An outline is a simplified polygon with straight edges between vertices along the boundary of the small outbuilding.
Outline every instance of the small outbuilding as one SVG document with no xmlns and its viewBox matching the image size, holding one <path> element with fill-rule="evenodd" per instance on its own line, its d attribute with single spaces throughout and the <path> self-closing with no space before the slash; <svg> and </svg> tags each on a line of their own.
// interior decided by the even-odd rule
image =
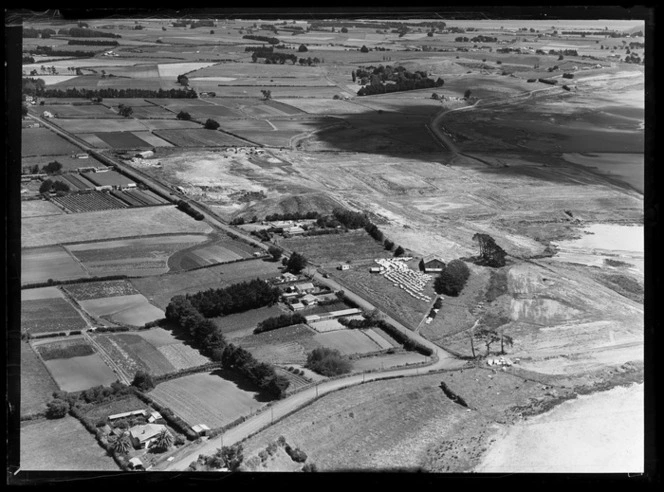
<svg viewBox="0 0 664 492">
<path fill-rule="evenodd" d="M 192 427 L 192 430 L 199 436 L 206 436 L 210 430 L 210 429 L 207 425 L 203 424 L 197 424 Z"/>
<path fill-rule="evenodd" d="M 351 269 L 349 264 L 341 264 L 337 267 L 338 269 L 343 271 Z"/>
</svg>

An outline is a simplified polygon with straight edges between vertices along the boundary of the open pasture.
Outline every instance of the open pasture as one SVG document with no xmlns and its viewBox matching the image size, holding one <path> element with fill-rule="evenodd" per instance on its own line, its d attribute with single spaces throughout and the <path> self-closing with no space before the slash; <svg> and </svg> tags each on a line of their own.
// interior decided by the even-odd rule
<svg viewBox="0 0 664 492">
<path fill-rule="evenodd" d="M 79 119 L 83 118 L 100 119 L 105 119 L 122 118 L 122 117 L 105 106 L 100 104 L 59 104 L 57 105 L 48 105 L 40 106 L 40 111 L 49 111 L 57 118 L 70 118 Z"/>
<path fill-rule="evenodd" d="M 25 416 L 45 411 L 47 402 L 50 401 L 52 393 L 59 389 L 57 385 L 44 365 L 42 361 L 27 342 L 20 342 L 21 349 L 20 370 L 20 388 L 21 392 L 20 407 L 20 412 L 21 416 Z"/>
<path fill-rule="evenodd" d="M 221 63 L 194 71 L 188 74 L 190 80 L 194 78 L 206 78 L 225 77 L 265 79 L 275 78 L 289 78 L 293 80 L 293 83 L 302 79 L 315 78 L 319 78 L 325 75 L 326 70 L 324 66 L 312 67 L 303 67 L 298 65 L 286 64 L 242 63 Z M 251 58 L 251 53 L 246 53 L 246 57 L 250 62 Z M 255 41 L 247 40 L 249 44 Z M 251 44 L 256 45 L 261 43 Z"/>
<path fill-rule="evenodd" d="M 347 355 L 363 354 L 380 351 L 382 348 L 379 344 L 360 330 L 353 330 L 347 329 L 345 330 L 338 330 L 317 334 L 313 337 L 314 341 L 327 348 L 339 350 L 342 355 Z"/>
<path fill-rule="evenodd" d="M 260 259 L 219 265 L 189 272 L 174 273 L 137 279 L 132 279 L 132 284 L 156 306 L 165 309 L 173 296 L 193 293 L 211 288 L 220 288 L 236 283 L 251 280 L 257 278 L 268 278 L 277 276 L 281 273 L 278 262 L 265 261 Z"/>
<path fill-rule="evenodd" d="M 322 114 L 326 115 L 331 114 L 335 115 L 364 113 L 370 111 L 370 109 L 350 101 L 327 99 L 322 98 L 318 99 L 308 98 L 280 98 L 278 101 L 310 114 Z"/>
<path fill-rule="evenodd" d="M 284 365 L 291 364 L 306 364 L 307 353 L 322 345 L 315 340 L 317 333 L 306 325 L 299 324 L 244 337 L 236 341 L 239 345 L 250 352 L 257 359 L 267 363 Z"/>
<path fill-rule="evenodd" d="M 94 339 L 131 380 L 137 370 L 142 370 L 147 371 L 154 376 L 158 376 L 170 373 L 176 370 L 163 353 L 152 345 L 138 334 L 130 333 L 121 333 L 112 335 L 95 335 Z"/>
<path fill-rule="evenodd" d="M 391 256 L 390 252 L 385 250 L 383 246 L 372 238 L 363 230 L 344 233 L 306 237 L 294 237 L 280 240 L 279 244 L 291 250 L 302 254 L 308 259 L 314 263 L 322 265 L 327 265 L 340 262 L 366 260 Z"/>
<path fill-rule="evenodd" d="M 21 469 L 25 471 L 42 471 L 46 472 L 61 471 L 81 471 L 88 472 L 101 471 L 116 472 L 120 470 L 112 457 L 108 456 L 105 450 L 98 445 L 94 438 L 77 419 L 68 415 L 58 420 L 48 420 L 30 421 L 21 425 L 20 432 L 20 457 Z"/>
<path fill-rule="evenodd" d="M 145 127 L 139 120 L 124 118 L 114 118 L 96 119 L 92 125 L 89 119 L 73 118 L 68 119 L 60 119 L 52 121 L 64 130 L 71 133 L 91 133 L 91 129 L 97 135 L 107 132 L 122 132 L 145 131 Z"/>
<path fill-rule="evenodd" d="M 86 329 L 88 326 L 77 310 L 63 298 L 52 298 L 29 300 L 21 302 L 21 331 L 34 335 L 38 335 L 44 333 L 79 330 Z"/>
<path fill-rule="evenodd" d="M 78 241 L 99 241 L 124 237 L 134 237 L 160 234 L 195 233 L 201 233 L 205 234 L 211 232 L 211 227 L 203 222 L 197 221 L 180 211 L 174 206 L 162 206 L 109 210 L 79 214 L 67 214 L 59 216 L 35 217 L 27 218 L 22 221 L 22 248 L 42 246 L 71 242 L 73 236 Z"/>
<path fill-rule="evenodd" d="M 219 427 L 229 423 L 244 415 L 250 414 L 264 405 L 258 399 L 258 390 L 252 388 L 249 382 L 226 379 L 221 371 L 216 371 L 209 373 L 202 373 L 185 376 L 160 383 L 149 394 L 155 401 L 171 409 L 177 415 L 190 425 L 204 424 L 211 428 Z"/>
<path fill-rule="evenodd" d="M 23 128 L 21 132 L 21 156 L 49 156 L 56 155 L 77 153 L 80 149 L 55 133 L 45 128 Z"/>
<path fill-rule="evenodd" d="M 44 363 L 62 391 L 73 392 L 80 391 L 99 385 L 107 386 L 119 379 L 117 375 L 106 365 L 101 357 L 96 353 L 89 355 L 67 358 L 46 360 Z"/>
<path fill-rule="evenodd" d="M 250 142 L 270 147 L 289 147 L 292 138 L 302 133 L 301 131 L 293 131 L 288 130 L 284 131 L 241 131 L 237 132 L 238 136 L 243 138 Z"/>
<path fill-rule="evenodd" d="M 21 249 L 21 285 L 45 282 L 50 279 L 57 280 L 69 280 L 79 278 L 88 277 L 89 275 L 79 262 L 78 262 L 60 246 L 49 246 L 51 247 Z M 53 219 L 55 216 L 39 216 L 40 219 Z M 23 218 L 24 222 L 33 218 L 34 217 Z"/>
<path fill-rule="evenodd" d="M 54 215 L 59 215 L 65 213 L 62 209 L 51 202 L 47 200 L 40 199 L 38 200 L 21 200 L 21 217 L 23 218 L 39 216 Z"/>
<path fill-rule="evenodd" d="M 276 306 L 269 306 L 215 318 L 211 318 L 218 327 L 219 327 L 226 337 L 234 338 L 251 335 L 254 329 L 258 324 L 266 319 L 284 314 L 284 312 Z"/>
<path fill-rule="evenodd" d="M 208 246 L 203 247 L 190 250 L 180 258 L 178 259 L 179 267 L 182 269 L 187 269 L 227 262 L 242 258 L 243 257 L 227 249 L 220 245 L 213 244 Z"/>
<path fill-rule="evenodd" d="M 108 318 L 112 321 L 117 323 L 134 326 L 142 326 L 146 323 L 164 318 L 164 312 L 160 309 L 150 304 L 146 298 L 141 294 L 133 294 L 131 295 L 117 296 L 79 301 L 80 306 L 93 317 L 103 317 Z"/>
<path fill-rule="evenodd" d="M 188 99 L 178 105 L 171 105 L 167 106 L 170 111 L 174 111 L 172 114 L 174 118 L 179 111 L 183 111 L 189 113 L 193 119 L 203 122 L 210 118 L 222 123 L 224 122 L 218 119 L 223 118 L 234 118 L 243 117 L 243 114 L 239 111 L 220 104 L 188 104 Z"/>
<path fill-rule="evenodd" d="M 138 137 L 134 133 L 126 131 L 120 132 L 108 132 L 96 133 L 96 136 L 103 141 L 113 149 L 130 149 L 151 148 L 152 145 Z"/>
<path fill-rule="evenodd" d="M 232 146 L 234 147 L 247 145 L 247 142 L 244 141 L 220 131 L 204 129 L 205 128 L 193 128 L 189 129 L 164 129 L 156 130 L 155 134 L 161 138 L 174 145 L 180 147 L 213 147 Z"/>
</svg>

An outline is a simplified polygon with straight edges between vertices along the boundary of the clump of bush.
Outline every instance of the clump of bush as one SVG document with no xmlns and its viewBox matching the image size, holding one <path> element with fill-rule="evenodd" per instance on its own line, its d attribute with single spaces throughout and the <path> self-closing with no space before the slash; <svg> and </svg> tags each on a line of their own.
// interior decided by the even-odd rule
<svg viewBox="0 0 664 492">
<path fill-rule="evenodd" d="M 344 374 L 350 372 L 352 363 L 337 350 L 324 347 L 320 347 L 315 349 L 308 354 L 305 367 L 315 372 L 324 376 L 334 376 Z"/>
<path fill-rule="evenodd" d="M 286 453 L 290 456 L 293 461 L 300 463 L 304 463 L 308 457 L 305 452 L 298 448 L 293 449 L 290 445 L 286 445 L 284 449 L 285 449 Z"/>
</svg>

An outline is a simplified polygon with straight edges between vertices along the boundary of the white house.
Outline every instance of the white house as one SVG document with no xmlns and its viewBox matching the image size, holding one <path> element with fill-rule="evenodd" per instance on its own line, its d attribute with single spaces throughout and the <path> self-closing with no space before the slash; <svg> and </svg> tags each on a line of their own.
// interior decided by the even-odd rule
<svg viewBox="0 0 664 492">
<path fill-rule="evenodd" d="M 348 270 L 350 269 L 350 265 L 346 264 L 340 264 L 337 268 L 340 270 L 345 271 L 343 270 Z"/>
<path fill-rule="evenodd" d="M 298 284 L 293 287 L 299 292 L 302 293 L 310 293 L 314 291 L 315 287 L 312 282 L 311 284 L 310 282 L 306 282 L 304 283 Z"/>
<path fill-rule="evenodd" d="M 129 431 L 130 437 L 132 444 L 135 448 L 148 448 L 151 443 L 155 440 L 162 431 L 169 432 L 165 425 L 155 424 L 148 424 L 144 425 L 133 426 Z"/>
</svg>

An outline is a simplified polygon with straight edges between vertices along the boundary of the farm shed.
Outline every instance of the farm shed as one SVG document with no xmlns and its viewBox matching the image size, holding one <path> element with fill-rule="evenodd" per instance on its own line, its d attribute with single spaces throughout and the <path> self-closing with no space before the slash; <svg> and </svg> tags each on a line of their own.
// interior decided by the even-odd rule
<svg viewBox="0 0 664 492">
<path fill-rule="evenodd" d="M 423 263 L 424 269 L 423 267 L 424 272 L 441 272 L 445 266 L 445 263 L 441 260 L 437 258 L 423 258 Z"/>
<path fill-rule="evenodd" d="M 148 416 L 147 420 L 149 423 L 153 423 L 158 420 L 161 419 L 162 419 L 162 415 L 158 412 L 156 411 L 152 411 Z"/>
<path fill-rule="evenodd" d="M 114 171 L 104 171 L 106 172 L 89 173 L 85 174 L 87 178 L 96 185 L 102 187 L 110 187 L 113 189 L 121 189 L 134 188 L 137 186 L 135 182 L 124 176 Z"/>
<path fill-rule="evenodd" d="M 310 293 L 314 291 L 315 289 L 315 285 L 314 287 L 313 283 L 307 282 L 308 283 L 303 283 L 295 285 L 294 287 L 298 292 L 303 293 Z"/>
<path fill-rule="evenodd" d="M 210 429 L 207 425 L 203 424 L 197 424 L 192 427 L 192 429 L 197 435 L 201 436 L 205 436 L 210 430 Z"/>
<path fill-rule="evenodd" d="M 108 420 L 112 422 L 113 421 L 122 418 L 124 418 L 132 416 L 136 416 L 138 415 L 145 416 L 145 410 L 137 410 L 133 411 L 125 412 L 108 416 Z"/>
<path fill-rule="evenodd" d="M 379 273 L 381 270 L 381 268 L 379 267 L 370 267 L 369 271 L 372 273 Z"/>
<path fill-rule="evenodd" d="M 321 316 L 319 315 L 308 315 L 310 316 L 305 316 L 305 319 L 307 323 L 309 323 L 319 321 L 321 320 Z"/>
<path fill-rule="evenodd" d="M 301 298 L 302 303 L 306 305 L 312 305 L 317 303 L 318 301 L 317 297 L 311 294 L 307 294 Z"/>
<path fill-rule="evenodd" d="M 305 307 L 305 305 L 304 304 L 300 302 L 295 302 L 297 303 L 290 304 L 290 308 L 294 311 L 299 311 L 304 309 Z"/>
<path fill-rule="evenodd" d="M 146 150 L 148 151 L 137 152 L 139 153 L 135 154 L 135 157 L 146 159 L 150 158 L 154 156 L 154 152 L 150 150 Z"/>
<path fill-rule="evenodd" d="M 132 444 L 135 448 L 148 448 L 152 441 L 156 439 L 159 434 L 163 431 L 169 432 L 166 426 L 158 424 L 147 424 L 145 425 L 140 425 L 132 427 L 129 431 L 130 437 Z"/>
<path fill-rule="evenodd" d="M 318 319 L 312 321 L 319 321 L 330 319 L 358 314 L 361 314 L 361 310 L 356 308 L 349 308 L 351 309 L 338 310 L 323 314 L 317 315 Z M 309 321 L 308 318 L 307 316 L 307 321 Z"/>
<path fill-rule="evenodd" d="M 340 270 L 348 270 L 350 269 L 350 265 L 346 264 L 340 264 L 337 268 Z"/>
<path fill-rule="evenodd" d="M 134 457 L 129 460 L 130 469 L 131 468 L 135 470 L 144 468 L 144 466 L 141 460 L 138 457 Z"/>
</svg>

